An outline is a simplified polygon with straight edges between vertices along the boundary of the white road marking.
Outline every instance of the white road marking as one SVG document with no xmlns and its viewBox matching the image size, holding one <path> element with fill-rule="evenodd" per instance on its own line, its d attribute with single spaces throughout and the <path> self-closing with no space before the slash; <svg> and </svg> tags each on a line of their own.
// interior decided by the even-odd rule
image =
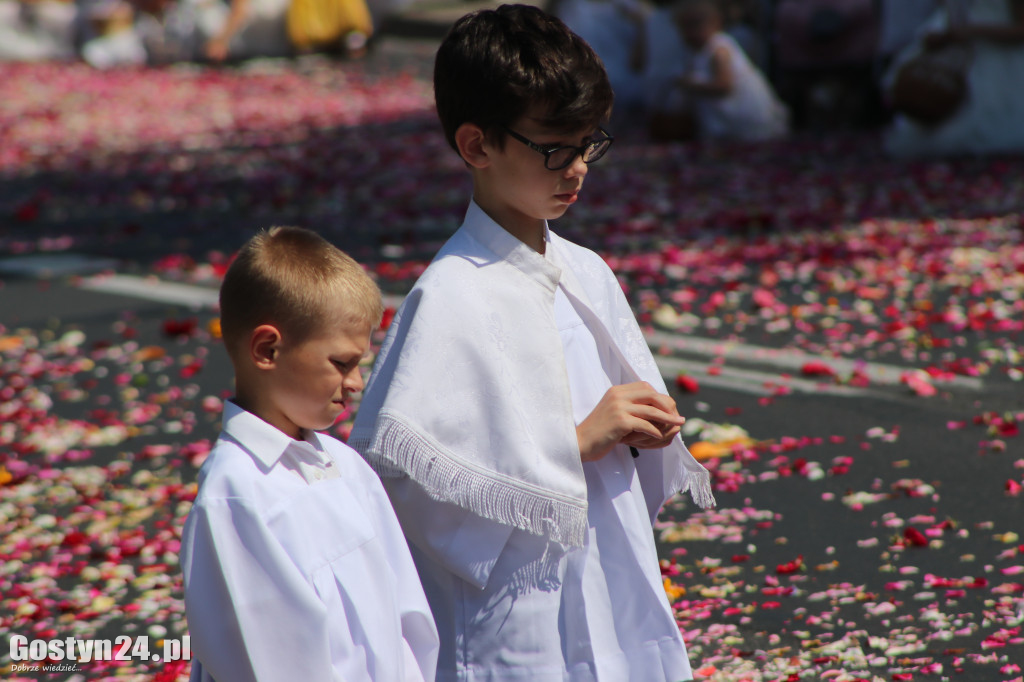
<svg viewBox="0 0 1024 682">
<path fill-rule="evenodd" d="M 655 360 L 665 380 L 671 384 L 682 371 L 691 376 L 702 386 L 708 386 L 761 396 L 772 396 L 787 392 L 848 397 L 862 397 L 879 393 L 860 388 L 837 384 L 826 381 L 816 381 L 808 379 L 783 377 L 776 373 L 730 367 L 720 367 L 718 373 L 711 374 L 707 363 L 682 359 L 674 357 L 656 355 Z"/>
<path fill-rule="evenodd" d="M 814 355 L 795 348 L 768 348 L 732 341 L 720 341 L 659 331 L 654 331 L 645 336 L 653 349 L 668 348 L 675 352 L 706 357 L 720 357 L 725 360 L 749 364 L 764 365 L 798 373 L 806 363 L 817 362 L 827 365 L 840 376 L 849 376 L 856 370 L 863 372 L 872 385 L 898 385 L 902 383 L 902 376 L 915 368 L 845 358 Z M 938 383 L 979 392 L 984 385 L 980 378 L 955 375 Z"/>
<path fill-rule="evenodd" d="M 691 375 L 701 384 L 760 396 L 772 396 L 788 390 L 797 393 L 830 395 L 847 397 L 884 396 L 870 387 L 901 385 L 903 375 L 915 368 L 843 358 L 818 356 L 793 348 L 768 348 L 732 341 L 721 341 L 654 330 L 646 335 L 663 377 L 671 384 L 681 371 Z M 218 291 L 210 287 L 162 281 L 151 278 L 115 274 L 90 277 L 81 280 L 80 286 L 85 289 L 195 308 L 217 309 Z M 809 362 L 819 362 L 827 365 L 840 376 L 848 376 L 856 369 L 866 375 L 870 388 L 864 388 L 832 383 L 826 376 L 819 380 L 799 376 L 802 367 Z M 958 375 L 937 384 L 979 392 L 983 386 L 981 379 Z M 402 304 L 403 296 L 384 295 L 384 305 L 396 308 Z M 676 354 L 710 358 L 723 358 L 725 363 L 713 365 L 703 360 L 686 359 Z M 759 366 L 755 369 L 730 365 L 729 362 Z M 659 349 L 669 349 L 674 355 L 662 355 Z M 716 373 L 709 372 L 710 367 L 718 367 Z M 781 376 L 790 371 L 797 376 Z"/>
<path fill-rule="evenodd" d="M 219 290 L 208 287 L 164 281 L 150 278 L 116 274 L 90 277 L 82 279 L 80 286 L 84 289 L 165 303 L 184 305 L 194 308 L 217 308 L 219 297 Z"/>
<path fill-rule="evenodd" d="M 112 269 L 118 265 L 117 260 L 70 253 L 43 253 L 17 256 L 0 259 L 0 275 L 29 277 L 37 279 L 46 279 L 79 274 L 89 274 Z"/>
</svg>

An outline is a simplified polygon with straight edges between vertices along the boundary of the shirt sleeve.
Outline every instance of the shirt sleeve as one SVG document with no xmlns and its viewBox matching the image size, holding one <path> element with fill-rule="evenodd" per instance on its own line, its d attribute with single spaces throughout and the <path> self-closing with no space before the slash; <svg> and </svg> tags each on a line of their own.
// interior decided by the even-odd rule
<svg viewBox="0 0 1024 682">
<path fill-rule="evenodd" d="M 182 546 L 186 612 L 194 654 L 207 674 L 219 682 L 291 682 L 295 680 L 341 680 L 332 666 L 326 609 L 312 586 L 292 562 L 257 512 L 239 499 L 208 500 L 192 509 L 185 527 Z"/>
<path fill-rule="evenodd" d="M 480 589 L 484 588 L 495 565 L 514 529 L 508 526 L 484 518 L 454 504 L 433 499 L 417 484 L 409 478 L 387 478 L 383 481 L 408 542 L 463 580 Z"/>
</svg>

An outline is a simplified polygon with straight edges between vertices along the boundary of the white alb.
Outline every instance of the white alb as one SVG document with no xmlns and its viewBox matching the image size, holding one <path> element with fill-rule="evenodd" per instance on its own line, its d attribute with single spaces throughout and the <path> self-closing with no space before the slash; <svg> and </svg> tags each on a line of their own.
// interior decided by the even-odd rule
<svg viewBox="0 0 1024 682">
<path fill-rule="evenodd" d="M 182 535 L 181 563 L 185 584 L 185 602 L 191 640 L 193 682 L 305 681 L 432 682 L 438 650 L 437 632 L 401 529 L 378 478 L 354 450 L 325 434 L 309 433 L 303 442 L 294 439 L 231 402 L 225 403 L 222 433 L 200 472 L 198 494 Z"/>
<path fill-rule="evenodd" d="M 502 229 L 473 203 L 462 227 L 446 244 L 397 313 L 368 384 L 350 441 L 381 475 L 410 544 L 441 638 L 437 680 L 675 682 L 692 677 L 685 647 L 663 588 L 651 524 L 664 502 L 676 492 L 688 489 L 701 507 L 713 504 L 709 475 L 678 440 L 663 450 L 643 450 L 635 460 L 623 445 L 596 462 L 582 464 L 574 430 L 612 385 L 644 379 L 663 392 L 665 385 L 616 278 L 598 255 L 547 232 L 545 255 L 537 253 Z"/>
</svg>

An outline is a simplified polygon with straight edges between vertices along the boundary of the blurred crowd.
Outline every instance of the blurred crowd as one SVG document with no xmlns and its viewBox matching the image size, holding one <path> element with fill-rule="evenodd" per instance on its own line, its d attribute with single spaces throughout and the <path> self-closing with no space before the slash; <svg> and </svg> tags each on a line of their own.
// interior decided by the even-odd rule
<svg viewBox="0 0 1024 682">
<path fill-rule="evenodd" d="M 83 60 L 100 69 L 129 65 L 159 64 L 184 61 L 217 61 L 286 56 L 319 49 L 357 57 L 364 52 L 375 26 L 390 13 L 399 9 L 408 0 L 0 0 L 0 61 Z"/>
<path fill-rule="evenodd" d="M 643 127 L 652 139 L 774 139 L 798 130 L 825 131 L 882 128 L 887 151 L 900 156 L 1024 152 L 1024 47 L 1024 0 L 546 0 L 541 3 L 589 42 L 604 60 L 616 93 L 616 124 Z M 98 68 L 195 60 L 216 61 L 291 55 L 314 50 L 361 56 L 377 25 L 415 0 L 0 0 L 0 61 L 81 59 Z"/>
<path fill-rule="evenodd" d="M 725 138 L 732 139 L 771 139 L 794 131 L 883 128 L 886 149 L 897 156 L 1024 152 L 1024 46 L 1024 0 L 555 0 L 551 9 L 594 46 L 606 64 L 616 92 L 616 115 L 629 125 L 643 124 L 655 139 Z"/>
</svg>

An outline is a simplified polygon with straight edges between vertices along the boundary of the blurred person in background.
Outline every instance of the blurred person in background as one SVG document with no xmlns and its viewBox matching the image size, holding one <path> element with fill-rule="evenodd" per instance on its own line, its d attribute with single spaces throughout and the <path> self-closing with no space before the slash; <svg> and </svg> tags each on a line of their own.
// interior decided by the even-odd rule
<svg viewBox="0 0 1024 682">
<path fill-rule="evenodd" d="M 650 12 L 650 6 L 642 0 L 555 0 L 550 11 L 558 17 L 575 33 L 585 40 L 599 56 L 603 62 L 615 95 L 615 108 L 612 125 L 620 128 L 629 126 L 628 122 L 636 117 L 644 107 L 644 88 L 641 65 L 636 61 L 637 47 L 643 25 Z"/>
<path fill-rule="evenodd" d="M 720 4 L 723 21 L 723 31 L 732 37 L 743 50 L 750 61 L 763 73 L 767 73 L 769 66 L 768 53 L 761 14 L 761 7 L 756 0 L 720 0 Z"/>
<path fill-rule="evenodd" d="M 373 33 L 374 20 L 365 0 L 231 0 L 219 21 L 209 22 L 214 26 L 204 47 L 204 56 L 213 61 L 259 57 L 278 57 L 317 51 L 325 51 L 352 57 L 362 56 Z"/>
<path fill-rule="evenodd" d="M 881 25 L 881 0 L 775 0 L 773 11 L 773 81 L 792 112 L 794 127 L 816 131 L 850 130 L 878 124 L 883 109 L 878 94 L 877 58 Z"/>
<path fill-rule="evenodd" d="M 646 122 L 652 112 L 661 111 L 673 89 L 675 80 L 680 76 L 682 67 L 690 58 L 691 53 L 682 38 L 673 18 L 676 0 L 655 0 L 651 5 L 650 10 L 637 19 L 638 37 L 633 47 L 631 63 L 641 82 L 643 114 Z"/>
<path fill-rule="evenodd" d="M 223 35 L 228 42 L 240 26 L 230 26 L 231 8 L 219 0 L 80 0 L 80 16 L 78 29 L 81 57 L 90 65 L 102 69 L 131 65 L 152 65 L 208 59 L 221 60 L 227 56 L 227 51 L 221 49 L 217 39 Z M 246 18 L 248 0 L 239 0 L 235 15 L 236 23 Z"/>
<path fill-rule="evenodd" d="M 284 56 L 291 53 L 283 23 L 288 0 L 232 0 L 230 6 L 221 0 L 80 0 L 80 13 L 78 30 L 81 56 L 88 64 L 101 69 L 127 65 L 155 65 L 186 61 L 222 61 L 230 57 L 237 59 L 262 56 Z"/>
<path fill-rule="evenodd" d="M 0 0 L 0 61 L 66 60 L 75 58 L 74 39 L 73 41 L 76 8 L 73 2 L 60 0 Z"/>
<path fill-rule="evenodd" d="M 256 57 L 281 57 L 293 53 L 287 32 L 286 21 L 290 0 L 230 0 L 230 5 L 219 2 L 203 3 L 203 31 L 205 38 L 202 56 L 216 63 L 228 59 L 244 59 Z"/>
<path fill-rule="evenodd" d="M 766 78 L 736 41 L 725 32 L 722 10 L 714 0 L 682 0 L 674 7 L 673 20 L 689 52 L 679 75 L 671 85 L 660 110 L 656 111 L 651 133 L 656 137 L 749 140 L 760 140 L 776 138 L 786 135 L 789 129 L 789 114 L 787 108 L 778 98 Z M 676 117 L 676 124 L 672 125 L 672 117 Z"/>
<path fill-rule="evenodd" d="M 878 49 L 878 56 L 882 64 L 888 64 L 901 51 L 916 39 L 922 27 L 928 19 L 941 6 L 941 0 L 881 0 L 881 22 Z"/>
<path fill-rule="evenodd" d="M 83 21 L 80 26 L 83 59 L 100 69 L 129 64 L 163 64 L 181 61 L 207 61 L 215 63 L 265 57 L 287 57 L 306 52 L 325 51 L 355 56 L 363 54 L 373 29 L 373 21 L 365 0 L 186 0 L 129 0 L 81 0 Z"/>
<path fill-rule="evenodd" d="M 883 139 L 888 152 L 897 157 L 1024 152 L 1024 88 L 1020 87 L 1024 80 L 1024 0 L 949 0 L 928 21 L 918 39 L 897 56 L 883 83 L 890 99 L 902 95 L 896 90 L 902 69 L 916 57 L 929 54 L 953 55 L 946 63 L 961 70 L 964 83 L 962 100 L 948 116 L 939 120 L 926 121 L 909 113 L 897 111 Z"/>
<path fill-rule="evenodd" d="M 364 0 L 290 0 L 287 15 L 287 32 L 292 46 L 300 52 L 319 50 L 338 51 L 349 57 L 360 57 L 365 55 L 369 39 L 373 33 L 374 24 L 370 9 Z"/>
<path fill-rule="evenodd" d="M 152 43 L 155 34 L 147 20 L 150 7 L 140 0 L 78 0 L 79 12 L 76 22 L 76 42 L 82 59 L 95 68 L 108 69 L 123 66 L 141 66 L 153 61 L 152 51 L 154 47 Z M 190 58 L 192 55 L 176 55 L 180 58 Z"/>
</svg>

